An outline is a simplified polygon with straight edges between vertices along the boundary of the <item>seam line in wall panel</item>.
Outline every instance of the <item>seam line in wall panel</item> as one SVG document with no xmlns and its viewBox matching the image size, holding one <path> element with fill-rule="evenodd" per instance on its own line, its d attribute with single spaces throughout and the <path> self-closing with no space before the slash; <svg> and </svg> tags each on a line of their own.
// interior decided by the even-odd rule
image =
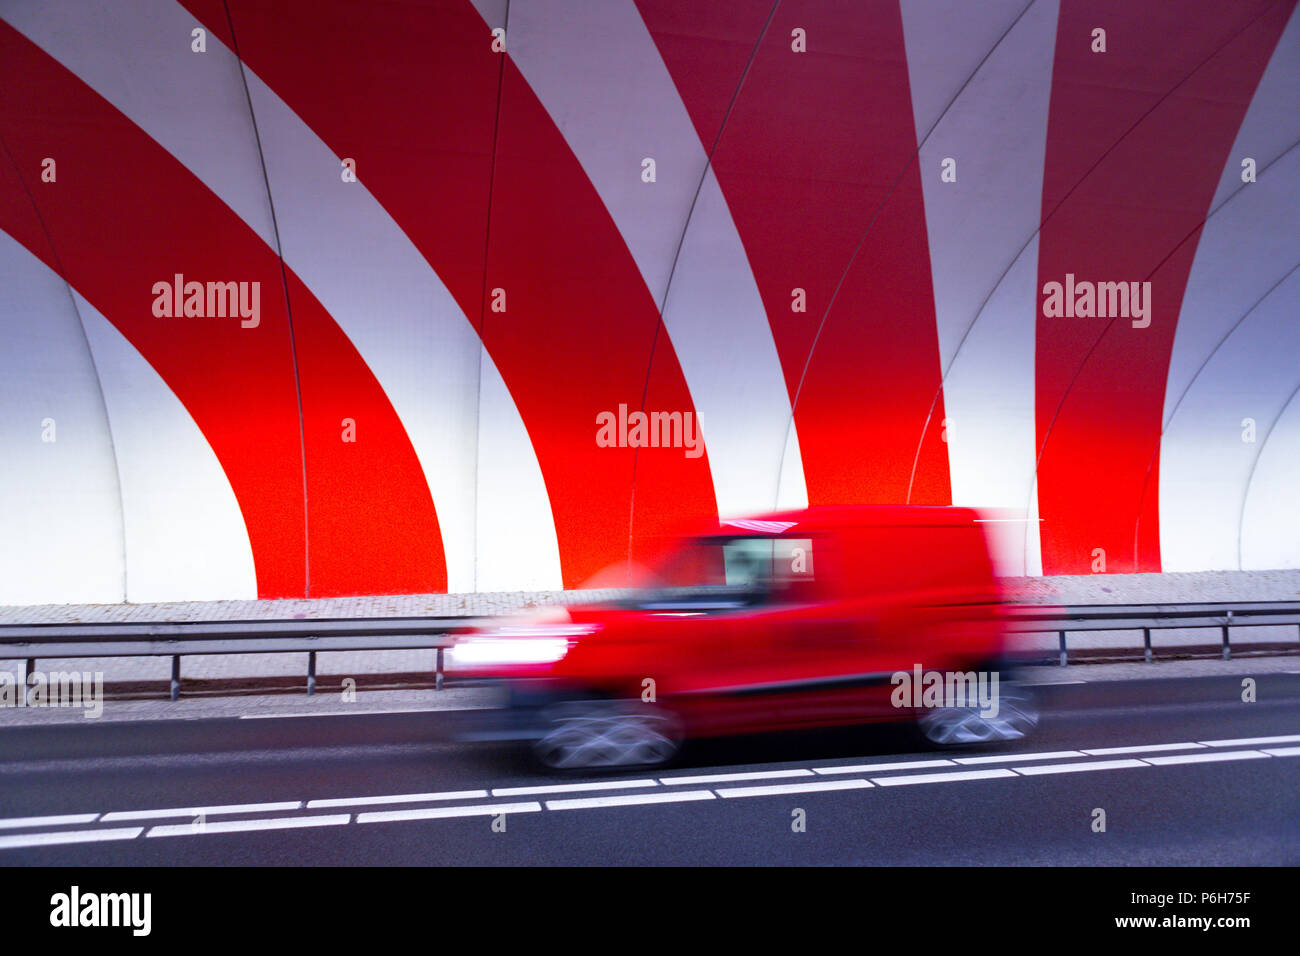
<svg viewBox="0 0 1300 956">
<path fill-rule="evenodd" d="M 304 571 L 303 598 L 310 598 L 310 535 L 307 469 L 302 393 L 289 287 L 271 186 L 259 130 L 247 80 L 246 69 L 239 51 L 237 37 L 227 0 L 223 0 L 232 46 L 244 90 L 257 152 L 267 196 L 277 259 L 280 267 L 299 420 L 300 456 L 302 468 L 303 502 L 303 551 Z"/>
<path fill-rule="evenodd" d="M 1277 415 L 1271 423 L 1253 459 L 1242 496 L 1238 526 L 1237 542 L 1238 562 L 1239 569 L 1244 569 L 1243 558 L 1244 523 L 1249 496 L 1258 465 L 1269 441 L 1275 433 L 1276 427 L 1282 420 L 1300 392 L 1300 382 L 1293 389 Z M 1288 273 L 1289 276 L 1300 264 Z"/>
<path fill-rule="evenodd" d="M 1162 423 L 1162 430 L 1171 424 L 1172 420 L 1191 386 L 1199 377 L 1213 357 L 1248 316 L 1283 282 L 1300 266 L 1293 266 L 1250 306 L 1215 345 L 1200 364 L 1175 402 Z M 1243 193 L 1245 188 L 1244 184 L 1227 197 L 1216 207 L 1197 225 L 1196 230 L 1203 229 L 1211 219 L 1235 198 Z M 1290 145 L 1281 155 L 1257 171 L 1257 178 L 1262 176 L 1268 169 L 1300 146 L 1300 140 Z M 1183 242 L 1190 238 L 1190 232 Z"/>
<path fill-rule="evenodd" d="M 511 0 L 507 0 L 502 28 L 505 35 L 505 46 L 502 51 L 498 77 L 498 86 L 490 164 L 485 229 L 484 262 L 480 302 L 480 314 L 478 331 L 479 343 L 479 356 L 477 386 L 475 442 L 475 465 L 473 475 L 474 499 L 472 536 L 474 552 L 472 573 L 473 589 L 477 590 L 479 559 L 479 479 L 481 465 L 483 376 L 484 362 L 491 359 L 485 339 L 488 289 L 488 280 L 493 198 L 506 60 L 509 55 L 510 32 L 508 28 Z M 531 436 L 524 428 L 531 444 Z"/>
<path fill-rule="evenodd" d="M 935 406 L 943 392 L 947 377 L 955 365 L 962 348 L 982 315 L 987 304 L 1005 276 L 1019 259 L 1020 253 L 1016 254 L 983 301 L 958 341 L 946 368 L 941 368 L 940 382 L 927 413 L 926 420 L 919 436 L 910 476 L 906 501 L 909 503 L 925 435 L 932 420 Z M 1030 0 L 987 51 L 941 112 L 925 135 L 918 143 L 915 159 L 919 162 L 920 153 L 943 120 L 952 109 L 975 77 L 1033 6 L 1036 0 Z M 934 289 L 933 260 L 931 266 L 931 285 Z M 938 323 L 938 308 L 936 302 L 936 330 Z M 1029 245 L 1027 241 L 1021 248 L 1021 252 Z M 1027 574 L 1027 556 L 1024 567 Z M 909 66 L 909 93 L 910 89 L 910 70 Z M 921 199 L 924 203 L 924 191 Z"/>
<path fill-rule="evenodd" d="M 107 433 L 119 506 L 119 524 L 121 537 L 122 573 L 121 593 L 123 603 L 128 600 L 128 566 L 126 548 L 125 504 L 121 472 L 111 420 L 96 357 L 85 328 L 85 321 L 77 304 L 75 291 L 70 283 L 46 223 L 28 185 L 2 136 L 0 136 L 0 147 L 12 168 L 19 183 L 25 192 L 48 245 L 55 264 L 56 274 L 65 286 L 92 368 L 103 414 Z"/>
<path fill-rule="evenodd" d="M 1139 498 L 1138 518 L 1135 524 L 1134 539 L 1135 553 L 1138 543 L 1141 525 L 1141 504 L 1145 499 L 1150 483 L 1150 478 L 1161 449 L 1164 435 L 1172 423 L 1173 416 L 1205 368 L 1227 341 L 1262 304 L 1300 268 L 1300 262 L 1293 266 L 1252 304 L 1224 335 L 1207 356 L 1190 380 L 1176 402 L 1168 420 L 1162 426 L 1160 440 L 1152 451 L 1144 479 L 1142 492 Z M 1265 438 L 1254 456 L 1243 492 L 1238 531 L 1238 569 L 1243 570 L 1242 563 L 1241 541 L 1246 502 L 1255 467 L 1271 432 L 1272 427 L 1285 411 L 1291 399 L 1288 399 L 1266 433 Z"/>
<path fill-rule="evenodd" d="M 641 405 L 644 412 L 648 396 L 648 388 L 660 331 L 666 327 L 664 318 L 672 284 L 684 245 L 703 187 L 712 169 L 713 159 L 733 110 L 781 1 L 775 0 L 755 43 L 745 67 L 738 81 L 714 139 L 706 155 L 703 169 L 695 190 L 675 249 L 664 289 L 662 301 L 658 304 L 659 318 L 652 341 Z M 778 506 L 785 451 L 783 447 L 781 460 L 774 477 L 776 485 L 773 497 L 773 507 Z M 632 493 L 634 501 L 636 486 L 636 467 L 639 456 L 639 447 L 634 451 Z M 629 518 L 629 557 L 632 549 L 632 512 Z"/>
<path fill-rule="evenodd" d="M 1278 287 L 1285 283 L 1300 266 L 1299 262 L 1275 282 L 1246 309 L 1206 355 L 1170 409 L 1162 408 L 1162 419 L 1159 439 L 1153 449 L 1144 475 L 1142 488 L 1138 498 L 1138 509 L 1134 532 L 1134 551 L 1136 555 L 1140 536 L 1142 517 L 1142 505 L 1149 490 L 1151 475 L 1159 456 L 1164 435 L 1171 425 L 1177 411 L 1195 383 L 1214 357 L 1232 336 Z M 1247 184 L 1242 184 L 1220 202 L 1174 248 L 1165 259 L 1173 255 L 1175 251 L 1205 227 L 1213 217 L 1244 192 Z M 1296 141 L 1266 165 L 1257 171 L 1257 180 L 1300 145 L 1300 141 Z M 1238 562 L 1240 567 L 1241 561 L 1239 528 Z M 1241 514 L 1244 518 L 1245 498 L 1243 494 Z"/>
<path fill-rule="evenodd" d="M 665 286 L 663 300 L 658 309 L 659 316 L 652 339 L 641 403 L 641 412 L 645 411 L 648 398 L 648 390 L 660 331 L 665 327 L 664 312 L 680 255 L 703 186 L 712 168 L 713 157 L 719 145 L 726 126 L 781 1 L 775 0 L 751 51 L 749 58 L 736 86 L 709 151 L 679 238 Z M 631 576 L 634 535 L 636 480 L 640 451 L 638 446 L 634 451 L 631 490 L 629 498 L 628 573 Z M 785 453 L 783 449 L 781 463 L 777 469 L 775 478 L 777 489 L 774 498 L 774 508 L 779 498 Z"/>
</svg>

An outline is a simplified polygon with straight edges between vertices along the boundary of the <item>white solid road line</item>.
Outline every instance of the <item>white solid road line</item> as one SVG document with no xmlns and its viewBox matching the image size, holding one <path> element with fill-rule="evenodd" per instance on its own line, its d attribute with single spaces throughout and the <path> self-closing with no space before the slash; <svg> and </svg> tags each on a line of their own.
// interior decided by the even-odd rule
<svg viewBox="0 0 1300 956">
<path fill-rule="evenodd" d="M 1014 778 L 1018 775 L 1011 770 L 1003 768 L 998 769 L 945 772 L 926 774 L 910 774 L 891 777 L 872 778 L 872 782 L 880 786 L 911 785 L 1002 778 Z"/>
<path fill-rule="evenodd" d="M 1146 763 L 1157 766 L 1228 761 L 1232 760 L 1255 759 L 1268 759 L 1269 754 L 1256 750 L 1188 754 L 1152 757 L 1142 758 Z"/>
<path fill-rule="evenodd" d="M 1091 749 L 1083 750 L 1082 753 L 1091 756 L 1103 756 L 1138 753 L 1142 753 L 1177 750 L 1198 749 L 1204 748 L 1203 744 L 1192 742 L 1154 745 L 1131 746 Z"/>
<path fill-rule="evenodd" d="M 472 799 L 486 799 L 489 795 L 488 790 L 465 790 L 433 793 L 420 793 L 344 798 L 330 798 L 310 800 L 306 805 L 306 809 L 319 809 L 403 803 L 430 802 L 445 800 Z"/>
<path fill-rule="evenodd" d="M 704 784 L 751 780 L 784 778 L 802 776 L 812 776 L 814 771 L 807 769 L 789 769 L 791 770 L 748 772 L 668 777 L 659 778 L 660 782 L 666 785 Z"/>
<path fill-rule="evenodd" d="M 653 779 L 641 779 L 637 780 L 547 785 L 530 786 L 492 789 L 492 797 L 536 795 L 609 789 L 627 789 L 657 787 L 659 783 Z"/>
<path fill-rule="evenodd" d="M 1275 757 L 1300 756 L 1300 747 L 1287 747 L 1283 748 L 1263 748 L 1265 753 Z"/>
<path fill-rule="evenodd" d="M 80 813 L 72 814 L 0 819 L 0 829 L 15 829 L 42 826 L 54 826 L 89 823 L 98 819 L 99 813 Z"/>
<path fill-rule="evenodd" d="M 116 811 L 104 814 L 101 822 L 108 822 L 186 817 L 209 816 L 227 814 L 280 811 L 301 809 L 302 801 L 285 802 L 164 809 L 125 811 Z"/>
<path fill-rule="evenodd" d="M 1146 767 L 1150 765 L 1134 758 L 1114 760 L 1089 761 L 1077 763 L 1017 766 L 1011 768 L 1017 773 L 1028 776 L 1109 770 L 1114 769 Z"/>
<path fill-rule="evenodd" d="M 348 824 L 351 816 L 347 814 L 310 816 L 232 821 L 208 822 L 200 824 L 177 824 L 152 826 L 146 834 L 146 838 L 161 837 L 203 835 L 331 826 Z"/>
<path fill-rule="evenodd" d="M 879 772 L 903 769 L 920 769 L 944 766 L 955 766 L 952 760 L 944 759 L 892 762 L 873 764 L 861 764 L 832 767 L 813 767 L 813 772 L 819 775 L 831 775 L 853 773 Z"/>
<path fill-rule="evenodd" d="M 428 819 L 433 819 L 532 812 L 541 812 L 542 806 L 536 802 L 487 804 L 451 807 L 424 808 L 394 811 L 382 811 L 357 814 L 357 823 L 376 823 Z"/>
<path fill-rule="evenodd" d="M 134 839 L 143 831 L 142 827 L 62 831 L 4 836 L 0 836 L 0 849 L 14 848 Z"/>
<path fill-rule="evenodd" d="M 1205 746 L 1212 747 L 1245 746 L 1250 747 L 1267 744 L 1300 742 L 1300 734 L 1274 736 L 1207 741 L 1201 741 Z"/>
<path fill-rule="evenodd" d="M 811 783 L 783 784 L 752 787 L 741 787 L 719 788 L 716 792 L 720 798 L 735 798 L 804 793 L 813 792 L 871 788 L 875 786 L 867 779 L 850 779 L 848 780 L 823 780 Z"/>
<path fill-rule="evenodd" d="M 1065 751 L 1030 753 L 1007 753 L 975 757 L 961 758 L 954 758 L 955 763 L 965 765 L 973 765 L 993 763 L 1004 763 L 1016 761 L 1030 761 L 1073 758 L 1085 756 L 1082 751 Z"/>
<path fill-rule="evenodd" d="M 547 810 L 563 810 L 595 808 L 660 803 L 684 802 L 715 799 L 713 792 L 708 790 L 690 790 L 645 794 L 551 800 L 546 801 Z"/>
</svg>

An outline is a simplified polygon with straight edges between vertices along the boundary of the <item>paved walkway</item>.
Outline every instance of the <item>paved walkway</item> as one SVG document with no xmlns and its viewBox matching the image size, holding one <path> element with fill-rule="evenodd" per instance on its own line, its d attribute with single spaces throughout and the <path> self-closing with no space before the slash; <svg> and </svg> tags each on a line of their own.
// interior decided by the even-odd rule
<svg viewBox="0 0 1300 956">
<path fill-rule="evenodd" d="M 524 608 L 552 605 L 569 605 L 610 598 L 619 593 L 616 589 L 590 590 L 393 595 L 274 600 L 244 600 L 96 605 L 0 605 L 0 624 L 20 624 L 123 622 L 165 622 L 427 616 L 473 616 L 501 614 Z M 1221 571 L 1154 574 L 1089 575 L 1007 579 L 1026 602 L 1044 604 L 1169 603 L 1227 601 L 1300 600 L 1300 569 L 1259 571 Z"/>
</svg>

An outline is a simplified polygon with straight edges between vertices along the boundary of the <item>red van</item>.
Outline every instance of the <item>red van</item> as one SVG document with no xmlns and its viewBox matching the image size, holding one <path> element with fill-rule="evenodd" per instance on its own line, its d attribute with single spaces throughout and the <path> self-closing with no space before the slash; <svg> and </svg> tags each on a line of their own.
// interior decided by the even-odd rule
<svg viewBox="0 0 1300 956">
<path fill-rule="evenodd" d="M 875 721 L 914 720 L 927 739 L 942 746 L 1021 738 L 1035 726 L 1038 716 L 1023 690 L 1004 680 L 1011 639 L 1004 616 L 1004 594 L 994 574 L 984 520 L 975 510 L 954 507 L 864 506 L 809 509 L 720 522 L 685 538 L 657 565 L 655 585 L 607 605 L 554 609 L 460 636 L 450 653 L 457 676 L 504 680 L 510 693 L 509 726 L 492 736 L 530 739 L 536 756 L 550 768 L 653 766 L 668 762 L 687 738 L 849 725 Z"/>
</svg>

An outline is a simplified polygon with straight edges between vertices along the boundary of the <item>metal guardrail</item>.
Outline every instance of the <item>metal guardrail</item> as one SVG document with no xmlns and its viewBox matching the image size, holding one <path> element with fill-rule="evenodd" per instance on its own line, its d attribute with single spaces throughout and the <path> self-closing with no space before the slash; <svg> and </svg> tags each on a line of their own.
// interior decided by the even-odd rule
<svg viewBox="0 0 1300 956">
<path fill-rule="evenodd" d="M 0 625 L 0 657 L 25 660 L 24 683 L 28 682 L 37 659 L 95 657 L 171 656 L 170 699 L 179 698 L 181 656 L 257 653 L 308 653 L 308 694 L 315 693 L 317 653 L 322 652 L 435 649 L 435 686 L 441 690 L 444 682 L 444 653 L 455 632 L 488 624 L 491 618 L 450 617 L 446 618 L 393 618 L 243 621 L 225 622 L 61 624 L 41 625 Z"/>
<path fill-rule="evenodd" d="M 444 653 L 456 632 L 491 624 L 493 618 L 447 617 L 237 621 L 217 622 L 0 625 L 0 659 L 25 659 L 24 684 L 28 682 L 36 660 L 87 657 L 167 656 L 172 658 L 170 699 L 179 699 L 181 657 L 195 655 L 304 652 L 308 653 L 307 694 L 315 693 L 318 652 L 435 649 L 435 687 L 442 690 L 444 682 Z M 1059 665 L 1068 666 L 1067 633 L 1112 630 L 1143 632 L 1143 660 L 1152 662 L 1151 631 L 1178 628 L 1220 628 L 1223 659 L 1231 659 L 1230 627 L 1293 625 L 1298 627 L 1296 649 L 1300 651 L 1300 605 L 1299 601 L 1187 604 L 1056 606 L 1015 605 L 1009 609 L 1012 630 L 1019 633 L 1057 633 L 1059 640 Z"/>
<path fill-rule="evenodd" d="M 1219 628 L 1223 660 L 1231 659 L 1230 628 L 1256 626 L 1298 626 L 1296 650 L 1300 650 L 1300 602 L 1197 603 L 1195 604 L 1108 605 L 1057 607 L 1016 606 L 1011 609 L 1012 630 L 1022 633 L 1057 633 L 1059 641 L 1059 665 L 1068 666 L 1067 632 L 1096 631 L 1141 631 L 1143 638 L 1143 659 L 1148 663 L 1153 660 L 1151 634 L 1152 630 Z"/>
</svg>

